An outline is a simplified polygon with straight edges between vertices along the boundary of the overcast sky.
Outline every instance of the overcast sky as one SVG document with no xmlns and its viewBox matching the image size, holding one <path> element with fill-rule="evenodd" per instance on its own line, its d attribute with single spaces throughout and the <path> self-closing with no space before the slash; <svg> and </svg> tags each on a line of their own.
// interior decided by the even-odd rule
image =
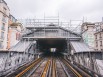
<svg viewBox="0 0 103 77">
<path fill-rule="evenodd" d="M 46 16 L 57 16 L 59 12 L 60 19 L 61 18 L 63 20 L 69 21 L 70 19 L 72 20 L 79 19 L 83 19 L 84 16 L 85 20 L 90 21 L 101 21 L 103 16 L 103 0 L 5 0 L 10 8 L 11 12 L 11 14 L 15 16 L 15 17 L 20 19 L 21 18 L 43 18 L 44 16 L 44 12 Z"/>
</svg>

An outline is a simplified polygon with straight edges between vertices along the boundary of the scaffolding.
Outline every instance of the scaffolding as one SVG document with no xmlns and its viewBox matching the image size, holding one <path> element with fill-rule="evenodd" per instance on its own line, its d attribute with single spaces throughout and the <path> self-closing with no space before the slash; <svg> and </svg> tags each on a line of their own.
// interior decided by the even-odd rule
<svg viewBox="0 0 103 77">
<path fill-rule="evenodd" d="M 51 16 L 52 17 L 45 17 L 45 15 L 43 19 L 34 19 L 36 18 L 32 19 L 27 18 L 29 19 L 19 19 L 20 22 L 26 27 L 47 27 L 49 25 L 54 25 L 60 27 L 62 27 L 66 29 L 77 33 L 81 33 L 81 26 L 83 22 L 83 20 L 71 20 L 67 22 L 64 22 L 60 21 L 60 20 L 59 16 L 55 17 Z"/>
</svg>

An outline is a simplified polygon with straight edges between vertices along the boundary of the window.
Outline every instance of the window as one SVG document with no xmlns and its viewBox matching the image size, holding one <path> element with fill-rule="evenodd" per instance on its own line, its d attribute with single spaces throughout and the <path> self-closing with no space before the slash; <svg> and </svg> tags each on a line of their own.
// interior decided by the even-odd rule
<svg viewBox="0 0 103 77">
<path fill-rule="evenodd" d="M 87 29 L 88 31 L 88 27 L 87 25 Z"/>
<path fill-rule="evenodd" d="M 98 49 L 94 49 L 97 51 L 98 51 Z"/>
<path fill-rule="evenodd" d="M 100 46 L 102 46 L 102 41 L 100 41 Z"/>
<path fill-rule="evenodd" d="M 96 42 L 96 47 L 98 47 L 98 42 Z"/>
<path fill-rule="evenodd" d="M 0 42 L 0 48 L 3 48 L 3 42 Z"/>
<path fill-rule="evenodd" d="M 96 38 L 97 40 L 97 36 L 96 34 Z"/>
<path fill-rule="evenodd" d="M 6 10 L 7 10 L 4 6 L 3 9 L 4 14 L 6 14 Z"/>
<path fill-rule="evenodd" d="M 99 30 L 100 32 L 100 26 L 99 26 L 96 28 L 98 33 Z"/>
<path fill-rule="evenodd" d="M 101 32 L 100 34 L 100 38 L 103 38 L 101 36 Z"/>
<path fill-rule="evenodd" d="M 16 40 L 20 40 L 20 33 L 16 33 Z"/>
<path fill-rule="evenodd" d="M 1 29 L 1 30 L 5 30 L 5 23 L 3 23 Z"/>
<path fill-rule="evenodd" d="M 1 38 L 3 41 L 4 37 L 4 32 L 1 32 Z"/>
<path fill-rule="evenodd" d="M 3 14 L 2 21 L 6 23 L 6 16 L 4 15 Z"/>
</svg>

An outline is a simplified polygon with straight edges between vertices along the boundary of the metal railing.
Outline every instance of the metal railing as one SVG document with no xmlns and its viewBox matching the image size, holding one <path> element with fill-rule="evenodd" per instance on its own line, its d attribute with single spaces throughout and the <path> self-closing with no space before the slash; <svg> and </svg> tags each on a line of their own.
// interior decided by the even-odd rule
<svg viewBox="0 0 103 77">
<path fill-rule="evenodd" d="M 101 51 L 86 51 L 88 52 L 84 51 L 86 52 L 81 51 L 83 52 L 78 52 L 71 55 L 67 55 L 69 56 L 67 57 L 71 62 L 79 67 L 84 70 L 89 72 L 90 74 L 94 75 L 94 77 L 98 76 L 101 77 L 103 76 L 103 72 L 102 74 L 103 68 L 103 52 Z"/>
</svg>

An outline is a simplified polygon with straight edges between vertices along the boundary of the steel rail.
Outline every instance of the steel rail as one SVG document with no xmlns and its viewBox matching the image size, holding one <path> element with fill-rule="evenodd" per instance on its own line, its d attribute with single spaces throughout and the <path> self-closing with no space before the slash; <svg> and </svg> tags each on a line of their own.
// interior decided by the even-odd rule
<svg viewBox="0 0 103 77">
<path fill-rule="evenodd" d="M 70 63 L 70 62 L 64 59 L 62 61 L 66 64 L 77 77 L 82 77 L 86 76 L 87 77 L 91 77 L 89 74 L 82 70 L 76 67 L 76 68 L 73 67 Z M 79 71 L 79 72 L 78 73 L 78 71 Z"/>
<path fill-rule="evenodd" d="M 52 60 L 52 77 L 56 77 L 56 65 L 54 57 Z"/>
<path fill-rule="evenodd" d="M 82 75 L 75 70 L 68 62 L 63 59 L 62 62 L 67 65 L 72 72 L 73 72 L 76 77 L 82 77 Z"/>
<path fill-rule="evenodd" d="M 43 62 L 44 60 L 41 61 L 41 62 L 37 64 L 38 65 L 32 68 L 34 70 L 30 71 L 30 72 L 27 76 L 27 77 L 31 77 L 34 73 L 40 66 Z"/>
<path fill-rule="evenodd" d="M 47 77 L 47 75 L 49 68 L 51 60 L 49 59 L 46 64 L 43 72 L 41 76 L 42 77 Z"/>
<path fill-rule="evenodd" d="M 66 77 L 71 77 L 66 69 L 64 65 L 59 59 L 58 57 L 58 60 L 61 66 L 64 71 L 64 72 L 66 75 Z"/>
<path fill-rule="evenodd" d="M 14 77 L 21 77 L 33 67 L 41 61 L 42 61 L 42 58 L 40 58 L 38 59 L 31 64 L 31 65 L 26 68 L 21 72 L 17 75 Z"/>
</svg>

